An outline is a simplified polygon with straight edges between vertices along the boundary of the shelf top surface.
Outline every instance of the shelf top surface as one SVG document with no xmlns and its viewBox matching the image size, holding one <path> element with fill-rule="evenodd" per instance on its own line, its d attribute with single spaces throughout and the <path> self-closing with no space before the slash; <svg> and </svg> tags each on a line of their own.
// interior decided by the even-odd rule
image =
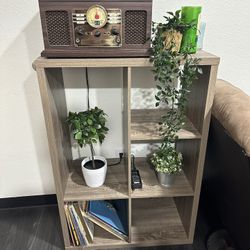
<svg viewBox="0 0 250 250">
<path fill-rule="evenodd" d="M 95 188 L 88 187 L 85 183 L 82 173 L 81 168 L 81 160 L 74 160 L 72 166 L 72 171 L 69 175 L 64 196 L 64 202 L 73 201 L 93 200 L 114 199 L 124 199 L 128 198 L 128 193 L 127 178 L 125 172 L 125 168 L 124 164 L 121 164 L 109 167 L 108 168 L 107 174 L 105 182 L 101 187 Z M 109 162 L 117 162 L 117 159 L 107 159 L 109 164 Z"/>
<path fill-rule="evenodd" d="M 52 58 L 38 57 L 33 63 L 33 68 L 36 70 L 40 68 L 71 68 L 92 67 L 152 67 L 152 63 L 149 60 L 149 58 L 92 58 Z M 202 50 L 193 55 L 193 57 L 201 59 L 200 65 L 218 65 L 220 58 L 210 53 L 209 53 Z"/>
</svg>

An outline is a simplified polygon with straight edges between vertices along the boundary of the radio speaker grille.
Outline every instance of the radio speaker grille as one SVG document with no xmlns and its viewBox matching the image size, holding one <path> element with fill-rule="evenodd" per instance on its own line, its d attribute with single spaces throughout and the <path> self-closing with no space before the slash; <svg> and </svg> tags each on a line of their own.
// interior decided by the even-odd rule
<svg viewBox="0 0 250 250">
<path fill-rule="evenodd" d="M 125 43 L 128 44 L 144 44 L 146 41 L 147 21 L 147 13 L 146 11 L 138 10 L 129 10 L 125 12 Z"/>
<path fill-rule="evenodd" d="M 48 35 L 48 41 L 50 45 L 55 46 L 65 46 L 70 45 L 70 37 L 69 20 L 69 16 L 67 11 L 46 11 L 45 15 L 46 17 L 46 23 Z"/>
</svg>

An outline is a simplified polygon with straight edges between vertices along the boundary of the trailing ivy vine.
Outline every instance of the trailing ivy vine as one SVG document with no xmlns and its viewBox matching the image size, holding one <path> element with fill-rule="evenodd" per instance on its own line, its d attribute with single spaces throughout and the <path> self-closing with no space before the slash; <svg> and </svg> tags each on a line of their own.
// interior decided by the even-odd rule
<svg viewBox="0 0 250 250">
<path fill-rule="evenodd" d="M 185 115 L 188 96 L 193 82 L 197 77 L 198 73 L 202 73 L 201 69 L 198 65 L 200 60 L 191 56 L 188 49 L 184 52 L 179 52 L 174 49 L 176 45 L 173 38 L 170 48 L 166 49 L 165 44 L 165 38 L 166 31 L 172 30 L 176 30 L 182 33 L 193 25 L 181 23 L 180 14 L 180 10 L 174 13 L 168 12 L 171 17 L 165 17 L 167 23 L 153 23 L 153 28 L 152 53 L 151 60 L 154 66 L 153 72 L 156 83 L 157 92 L 155 96 L 156 102 L 156 107 L 163 105 L 167 105 L 168 109 L 165 115 L 163 115 L 160 122 L 160 130 L 163 137 L 163 141 L 157 153 L 156 152 L 151 160 L 158 172 L 163 172 L 172 173 L 180 171 L 181 164 L 180 160 L 181 158 L 180 153 L 176 152 L 175 146 L 175 142 L 178 137 L 177 133 L 185 124 Z M 177 167 L 176 171 L 169 170 L 167 166 L 170 160 L 175 163 Z M 163 158 L 165 154 L 164 160 L 166 164 L 159 165 L 159 158 Z M 165 158 L 171 153 L 171 157 Z"/>
</svg>

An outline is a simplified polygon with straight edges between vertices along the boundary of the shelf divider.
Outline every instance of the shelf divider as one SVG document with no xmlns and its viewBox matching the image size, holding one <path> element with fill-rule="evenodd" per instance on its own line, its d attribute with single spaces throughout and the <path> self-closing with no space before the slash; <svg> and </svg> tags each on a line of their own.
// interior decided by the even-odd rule
<svg viewBox="0 0 250 250">
<path fill-rule="evenodd" d="M 123 142 L 124 158 L 125 164 L 127 171 L 128 194 L 129 197 L 128 200 L 128 242 L 131 242 L 131 216 L 132 218 L 131 209 L 131 190 L 130 186 L 131 180 L 131 137 L 130 139 L 131 134 L 130 130 L 131 124 L 131 75 L 131 69 L 130 67 L 126 67 L 124 68 L 123 69 Z"/>
</svg>

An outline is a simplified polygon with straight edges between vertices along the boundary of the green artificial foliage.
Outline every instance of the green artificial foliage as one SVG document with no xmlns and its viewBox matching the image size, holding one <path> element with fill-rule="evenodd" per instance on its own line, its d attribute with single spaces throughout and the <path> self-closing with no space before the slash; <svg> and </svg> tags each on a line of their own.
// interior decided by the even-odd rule
<svg viewBox="0 0 250 250">
<path fill-rule="evenodd" d="M 168 16 L 164 16 L 164 17 L 166 21 L 163 25 L 163 23 L 159 23 L 160 26 L 163 32 L 169 30 L 175 30 L 181 32 L 182 34 L 187 30 L 193 26 L 193 24 L 192 23 L 188 24 L 183 22 L 181 18 L 181 10 L 177 10 L 175 13 L 171 12 L 167 12 Z M 159 30 L 159 25 L 158 28 Z"/>
<path fill-rule="evenodd" d="M 183 32 L 193 24 L 185 25 L 180 21 L 180 11 L 178 11 L 174 14 L 169 12 L 170 17 L 166 17 L 166 23 L 154 23 L 153 28 L 152 51 L 151 61 L 153 62 L 154 68 L 153 72 L 156 83 L 157 92 L 155 96 L 156 102 L 155 106 L 157 107 L 161 105 L 168 107 L 166 114 L 162 116 L 160 123 L 160 129 L 163 140 L 162 144 L 151 160 L 151 161 L 155 167 L 156 171 L 166 173 L 174 173 L 180 172 L 181 164 L 180 165 L 181 160 L 180 153 L 176 152 L 175 146 L 175 142 L 178 138 L 177 133 L 185 124 L 185 115 L 187 100 L 193 81 L 197 78 L 198 73 L 202 73 L 201 69 L 198 65 L 200 60 L 192 57 L 188 50 L 185 52 L 177 52 L 172 50 L 171 48 L 165 50 L 164 43 L 164 38 L 163 33 L 169 29 L 176 29 L 181 32 Z M 161 164 L 160 162 L 160 158 L 162 158 Z"/>
<path fill-rule="evenodd" d="M 69 112 L 69 114 L 66 121 L 67 121 L 73 134 L 73 138 L 77 141 L 78 145 L 81 147 L 88 145 L 89 145 L 91 152 L 91 156 L 93 168 L 95 168 L 94 157 L 94 151 L 93 144 L 100 142 L 101 143 L 103 142 L 107 133 L 109 129 L 105 126 L 106 122 L 106 115 L 103 110 L 97 107 L 81 112 L 78 113 L 74 112 Z"/>
<path fill-rule="evenodd" d="M 156 171 L 168 174 L 173 174 L 178 173 L 181 171 L 182 161 L 182 154 L 177 152 L 173 147 L 163 147 L 158 150 L 158 151 L 154 153 L 151 159 L 151 162 L 154 166 Z"/>
</svg>

